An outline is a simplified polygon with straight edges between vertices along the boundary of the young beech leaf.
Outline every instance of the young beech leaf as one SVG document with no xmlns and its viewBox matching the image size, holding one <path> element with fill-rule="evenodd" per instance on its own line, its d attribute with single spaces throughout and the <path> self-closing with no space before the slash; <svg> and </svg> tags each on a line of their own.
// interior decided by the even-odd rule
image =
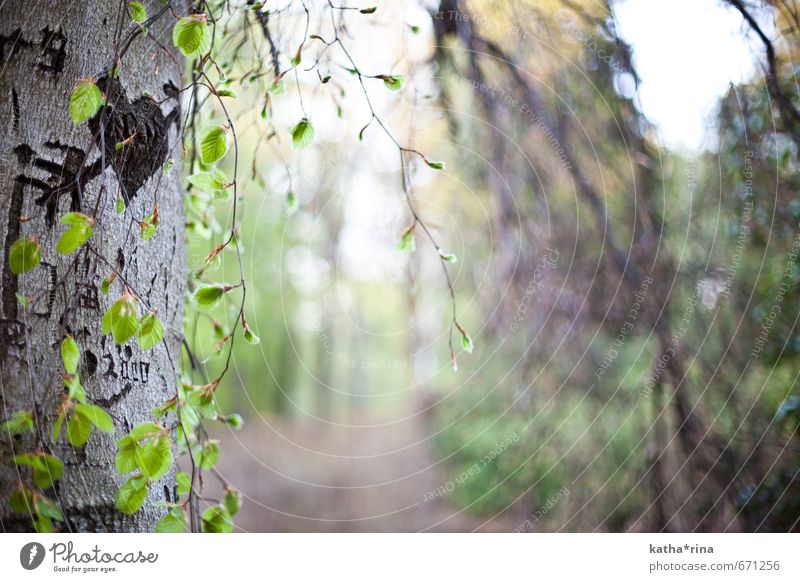
<svg viewBox="0 0 800 582">
<path fill-rule="evenodd" d="M 256 345 L 260 343 L 260 339 L 252 330 L 249 325 L 242 315 L 243 330 L 243 334 L 246 341 L 251 344 Z"/>
<path fill-rule="evenodd" d="M 169 470 L 172 464 L 172 456 L 169 439 L 166 435 L 162 435 L 157 438 L 142 446 L 139 450 L 137 461 L 140 471 L 152 481 L 156 481 L 165 475 Z"/>
<path fill-rule="evenodd" d="M 228 509 L 225 506 L 219 505 L 209 507 L 202 515 L 201 520 L 201 531 L 204 533 L 231 533 L 233 530 L 233 523 Z"/>
<path fill-rule="evenodd" d="M 62 341 L 60 349 L 62 361 L 66 372 L 70 374 L 75 374 L 77 371 L 80 355 L 80 350 L 72 335 L 67 335 Z"/>
<path fill-rule="evenodd" d="M 472 353 L 474 348 L 474 344 L 472 339 L 470 335 L 460 326 L 458 326 L 459 331 L 461 335 L 461 344 L 463 349 L 468 353 Z"/>
<path fill-rule="evenodd" d="M 92 79 L 85 79 L 78 82 L 71 95 L 69 106 L 69 114 L 75 126 L 76 126 L 89 119 L 95 115 L 102 104 L 103 100 L 103 95 Z"/>
<path fill-rule="evenodd" d="M 402 89 L 404 85 L 404 79 L 403 75 L 383 75 L 381 77 L 385 85 L 389 90 L 394 91 L 398 91 Z"/>
<path fill-rule="evenodd" d="M 83 415 L 80 411 L 74 410 L 71 414 L 67 426 L 67 439 L 69 443 L 75 447 L 81 447 L 85 445 L 88 440 L 91 433 L 92 425 L 90 419 Z"/>
<path fill-rule="evenodd" d="M 228 146 L 227 133 L 222 127 L 211 127 L 204 130 L 200 140 L 200 150 L 201 158 L 204 164 L 210 164 L 220 159 L 226 154 Z"/>
<path fill-rule="evenodd" d="M 217 305 L 222 299 L 225 293 L 225 288 L 220 285 L 206 285 L 198 288 L 194 294 L 194 299 L 199 308 L 206 310 L 210 309 Z"/>
<path fill-rule="evenodd" d="M 66 232 L 63 233 L 58 242 L 56 250 L 61 254 L 69 254 L 84 244 L 91 238 L 93 230 L 92 229 L 93 219 L 83 214 L 75 212 L 71 212 L 62 216 L 60 220 L 61 223 L 69 226 Z"/>
<path fill-rule="evenodd" d="M 141 325 L 138 332 L 137 337 L 139 345 L 142 350 L 147 350 L 153 347 L 162 341 L 165 331 L 162 323 L 158 317 L 154 314 L 150 313 L 145 315 L 141 320 Z"/>
<path fill-rule="evenodd" d="M 134 22 L 141 23 L 147 20 L 147 12 L 145 8 L 138 2 L 129 2 L 128 6 L 131 17 Z"/>
<path fill-rule="evenodd" d="M 241 415 L 235 413 L 227 416 L 218 416 L 216 420 L 220 420 L 228 425 L 235 430 L 238 430 L 242 428 L 244 424 L 244 421 Z"/>
<path fill-rule="evenodd" d="M 135 442 L 130 442 L 119 448 L 115 458 L 115 466 L 118 473 L 122 474 L 129 473 L 136 470 L 138 466 L 141 453 L 141 447 Z"/>
<path fill-rule="evenodd" d="M 227 176 L 223 172 L 213 167 L 210 171 L 204 172 L 199 172 L 192 175 L 187 178 L 188 182 L 200 190 L 204 192 L 214 193 L 220 190 L 225 190 L 228 180 Z"/>
<path fill-rule="evenodd" d="M 143 241 L 148 241 L 153 237 L 157 230 L 159 222 L 158 219 L 157 214 L 149 214 L 139 223 L 140 229 L 140 235 Z"/>
<path fill-rule="evenodd" d="M 291 216 L 296 212 L 299 207 L 299 202 L 296 196 L 293 192 L 289 191 L 286 198 L 286 207 L 287 215 Z"/>
<path fill-rule="evenodd" d="M 292 128 L 291 132 L 292 142 L 295 149 L 302 149 L 308 146 L 314 141 L 315 131 L 313 126 L 309 119 L 304 117 Z"/>
<path fill-rule="evenodd" d="M 211 469 L 216 465 L 219 453 L 219 445 L 217 440 L 207 440 L 203 446 L 199 458 L 199 466 L 204 469 Z"/>
<path fill-rule="evenodd" d="M 33 419 L 30 411 L 20 411 L 22 410 L 16 412 L 6 421 L 0 425 L 0 434 L 18 435 L 33 430 Z"/>
<path fill-rule="evenodd" d="M 13 457 L 15 464 L 30 466 L 33 472 L 33 480 L 36 485 L 42 489 L 46 489 L 52 486 L 54 482 L 61 479 L 63 475 L 63 464 L 60 459 L 51 455 L 43 453 L 37 454 L 29 454 L 17 455 Z"/>
<path fill-rule="evenodd" d="M 53 519 L 59 521 L 64 521 L 64 518 L 58 505 L 54 501 L 42 496 L 38 496 L 34 502 L 34 510 L 39 514 L 39 518 Z"/>
<path fill-rule="evenodd" d="M 370 8 L 365 8 L 360 10 L 360 13 L 365 14 L 372 14 L 376 12 L 377 11 L 377 7 L 368 7 Z"/>
<path fill-rule="evenodd" d="M 179 497 L 189 494 L 191 487 L 191 478 L 187 473 L 183 472 L 179 472 L 176 476 L 177 489 L 177 493 Z"/>
<path fill-rule="evenodd" d="M 156 523 L 155 530 L 156 533 L 182 533 L 188 530 L 186 511 L 180 507 L 174 507 Z"/>
<path fill-rule="evenodd" d="M 397 250 L 404 252 L 413 252 L 415 248 L 414 226 L 412 226 L 406 230 L 397 246 Z"/>
<path fill-rule="evenodd" d="M 99 430 L 103 432 L 110 433 L 114 431 L 114 425 L 111 416 L 103 409 L 95 405 L 87 404 L 76 404 L 74 411 L 82 415 L 87 419 Z"/>
<path fill-rule="evenodd" d="M 455 254 L 449 253 L 446 252 L 441 249 L 439 249 L 439 255 L 442 260 L 449 263 L 455 263 L 457 262 L 457 258 Z"/>
<path fill-rule="evenodd" d="M 430 168 L 438 170 L 444 170 L 445 168 L 445 163 L 440 161 L 433 161 L 425 160 L 426 163 Z"/>
<path fill-rule="evenodd" d="M 131 515 L 137 512 L 143 504 L 148 492 L 148 481 L 146 476 L 142 475 L 135 475 L 126 481 L 118 491 L 116 497 L 116 506 L 118 510 L 125 514 Z"/>
<path fill-rule="evenodd" d="M 103 335 L 112 334 L 114 340 L 117 344 L 121 345 L 128 341 L 139 329 L 139 323 L 137 306 L 136 301 L 131 295 L 125 294 L 121 298 L 114 302 L 104 316 L 102 322 L 102 331 Z"/>
<path fill-rule="evenodd" d="M 223 502 L 231 516 L 236 515 L 240 509 L 242 504 L 242 500 L 241 495 L 238 491 L 230 488 L 226 488 Z"/>
<path fill-rule="evenodd" d="M 32 513 L 33 509 L 33 502 L 30 490 L 21 485 L 21 486 L 13 491 L 9 497 L 9 505 L 13 512 L 17 513 L 28 514 Z"/>
<path fill-rule="evenodd" d="M 9 265 L 12 272 L 17 275 L 30 271 L 40 264 L 42 257 L 41 250 L 37 242 L 28 238 L 20 238 L 12 244 L 9 253 Z"/>
<path fill-rule="evenodd" d="M 65 377 L 65 386 L 68 392 L 68 397 L 84 404 L 86 400 L 85 390 L 80 382 L 79 375 L 77 373 Z"/>
<path fill-rule="evenodd" d="M 175 25 L 173 32 L 173 43 L 184 55 L 189 57 L 204 54 L 210 50 L 211 44 L 211 32 L 207 23 L 207 16 L 204 14 L 195 14 L 180 19 Z"/>
</svg>

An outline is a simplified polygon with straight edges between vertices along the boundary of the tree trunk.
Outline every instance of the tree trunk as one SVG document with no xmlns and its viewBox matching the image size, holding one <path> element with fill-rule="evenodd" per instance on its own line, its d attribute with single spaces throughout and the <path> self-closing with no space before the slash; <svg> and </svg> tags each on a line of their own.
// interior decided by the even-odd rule
<svg viewBox="0 0 800 582">
<path fill-rule="evenodd" d="M 0 520 L 5 531 L 31 529 L 31 518 L 10 511 L 8 496 L 22 482 L 31 485 L 28 467 L 16 467 L 10 456 L 39 449 L 59 457 L 65 465 L 63 479 L 45 494 L 59 504 L 66 520 L 60 528 L 66 531 L 151 531 L 163 511 L 155 503 L 173 500 L 174 471 L 153 486 L 141 511 L 128 517 L 115 510 L 115 493 L 126 478 L 115 471 L 115 442 L 137 423 L 153 419 L 150 411 L 175 395 L 186 279 L 183 205 L 180 174 L 182 151 L 179 141 L 179 93 L 182 57 L 172 48 L 171 33 L 174 17 L 159 1 L 142 1 L 151 17 L 160 16 L 146 34 L 137 34 L 127 48 L 119 41 L 135 30 L 124 1 L 90 0 L 67 3 L 52 0 L 34 3 L 16 1 L 0 2 L 0 220 L 0 254 L 3 263 L 0 284 L 0 422 L 20 410 L 33 411 L 36 429 L 15 440 L 0 434 Z M 114 434 L 93 431 L 86 447 L 74 448 L 63 437 L 56 443 L 50 438 L 64 386 L 59 344 L 67 333 L 73 335 L 81 350 L 79 373 L 89 401 L 105 408 L 114 418 Z M 144 353 L 133 339 L 121 346 L 101 334 L 101 319 L 107 308 L 124 292 L 124 281 L 141 297 L 140 310 L 148 303 L 166 327 L 165 342 Z M 69 116 L 69 97 L 78 80 L 93 76 L 109 102 L 93 120 L 75 127 Z M 70 210 L 96 217 L 94 233 L 88 244 L 67 256 L 56 253 L 56 243 L 65 229 L 57 219 Z M 21 236 L 38 238 L 43 262 L 33 270 L 16 277 L 9 268 L 9 248 Z M 160 224 L 152 240 L 142 241 L 137 222 L 152 213 L 156 199 Z M 120 274 L 105 297 L 99 287 L 116 265 Z M 115 64 L 115 42 L 122 55 L 116 80 L 107 76 Z M 117 152 L 114 145 L 136 132 L 133 142 Z M 128 204 L 121 215 L 115 209 L 119 194 Z M 161 169 L 171 157 L 175 167 L 166 175 Z M 30 298 L 28 308 L 19 303 L 17 295 Z"/>
</svg>

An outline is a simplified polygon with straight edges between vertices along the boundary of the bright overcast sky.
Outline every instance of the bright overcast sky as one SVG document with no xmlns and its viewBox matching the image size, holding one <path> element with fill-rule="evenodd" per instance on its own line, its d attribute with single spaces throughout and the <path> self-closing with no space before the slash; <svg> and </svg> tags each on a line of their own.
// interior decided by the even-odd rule
<svg viewBox="0 0 800 582">
<path fill-rule="evenodd" d="M 717 0 L 618 0 L 616 10 L 621 36 L 633 46 L 635 66 L 642 80 L 639 96 L 644 114 L 658 126 L 665 146 L 671 147 L 698 148 L 703 146 L 707 128 L 713 128 L 713 110 L 718 99 L 727 89 L 730 82 L 737 83 L 752 78 L 756 70 L 755 60 L 761 56 L 761 48 L 754 37 L 744 38 L 741 16 L 733 10 L 724 8 Z"/>
</svg>

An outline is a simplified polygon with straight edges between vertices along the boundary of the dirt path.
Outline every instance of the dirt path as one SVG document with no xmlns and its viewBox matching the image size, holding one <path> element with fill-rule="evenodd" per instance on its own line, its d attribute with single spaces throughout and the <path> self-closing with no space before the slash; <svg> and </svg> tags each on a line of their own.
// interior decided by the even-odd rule
<svg viewBox="0 0 800 582">
<path fill-rule="evenodd" d="M 442 463 L 436 466 L 429 442 L 418 420 L 394 422 L 375 418 L 359 420 L 362 428 L 336 426 L 316 421 L 302 422 L 269 418 L 260 423 L 252 420 L 245 429 L 236 433 L 227 432 L 216 435 L 222 441 L 220 471 L 229 482 L 244 494 L 243 508 L 236 521 L 241 530 L 283 532 L 470 531 L 480 526 L 485 519 L 463 513 L 444 496 L 435 496 L 430 493 L 453 478 Z M 481 529 L 487 531 L 508 531 L 514 528 L 510 521 L 496 520 Z"/>
</svg>

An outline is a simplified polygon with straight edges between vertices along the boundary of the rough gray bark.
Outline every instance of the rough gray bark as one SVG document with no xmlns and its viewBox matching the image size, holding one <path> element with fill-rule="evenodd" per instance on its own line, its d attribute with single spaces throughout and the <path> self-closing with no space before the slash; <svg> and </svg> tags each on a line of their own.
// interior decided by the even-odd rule
<svg viewBox="0 0 800 582">
<path fill-rule="evenodd" d="M 115 493 L 124 480 L 114 469 L 115 444 L 134 424 L 151 419 L 151 411 L 176 394 L 173 363 L 177 365 L 186 279 L 183 207 L 180 176 L 182 150 L 178 141 L 180 68 L 180 55 L 169 56 L 173 15 L 166 10 L 146 35 L 138 35 L 123 56 L 118 81 L 110 82 L 106 75 L 114 63 L 115 32 L 119 24 L 123 38 L 134 28 L 125 12 L 127 1 L 96 0 L 27 2 L 0 0 L 0 263 L 0 422 L 18 410 L 34 410 L 38 434 L 9 442 L 8 435 L 0 435 L 0 521 L 5 532 L 31 528 L 30 518 L 11 513 L 7 498 L 20 480 L 31 482 L 25 467 L 18 471 L 9 456 L 41 448 L 64 461 L 65 475 L 47 495 L 59 503 L 67 520 L 64 531 L 150 531 L 163 512 L 154 503 L 172 500 L 174 472 L 153 486 L 144 507 L 135 516 L 125 516 L 114 509 Z M 73 334 L 82 351 L 79 372 L 89 400 L 108 410 L 116 422 L 114 435 L 93 432 L 85 448 L 75 449 L 62 439 L 53 444 L 50 434 L 64 387 L 58 347 L 65 333 Z M 123 290 L 119 277 L 106 298 L 98 288 L 116 263 L 122 275 L 159 315 L 167 330 L 165 343 L 143 353 L 132 339 L 124 347 L 101 335 L 101 317 Z M 74 128 L 68 113 L 69 97 L 78 79 L 95 76 L 114 109 L 106 109 L 108 127 L 102 133 L 97 119 Z M 65 257 L 56 253 L 56 242 L 65 228 L 57 222 L 60 215 L 75 209 L 94 216 L 99 220 L 90 243 L 103 260 L 86 249 Z M 37 236 L 43 252 L 42 265 L 18 277 L 9 270 L 8 249 L 19 236 Z M 136 222 L 152 212 L 156 195 L 161 223 L 153 239 L 142 242 Z M 114 144 L 138 130 L 133 146 L 115 154 Z M 119 188 L 129 203 L 125 215 L 116 214 L 115 202 Z M 143 2 L 152 17 L 164 7 L 161 1 Z M 162 176 L 162 165 L 171 156 L 175 163 L 170 175 Z M 26 310 L 17 302 L 16 292 L 34 300 Z M 19 216 L 35 217 L 21 224 Z M 103 159 L 103 137 L 108 148 Z"/>
</svg>

